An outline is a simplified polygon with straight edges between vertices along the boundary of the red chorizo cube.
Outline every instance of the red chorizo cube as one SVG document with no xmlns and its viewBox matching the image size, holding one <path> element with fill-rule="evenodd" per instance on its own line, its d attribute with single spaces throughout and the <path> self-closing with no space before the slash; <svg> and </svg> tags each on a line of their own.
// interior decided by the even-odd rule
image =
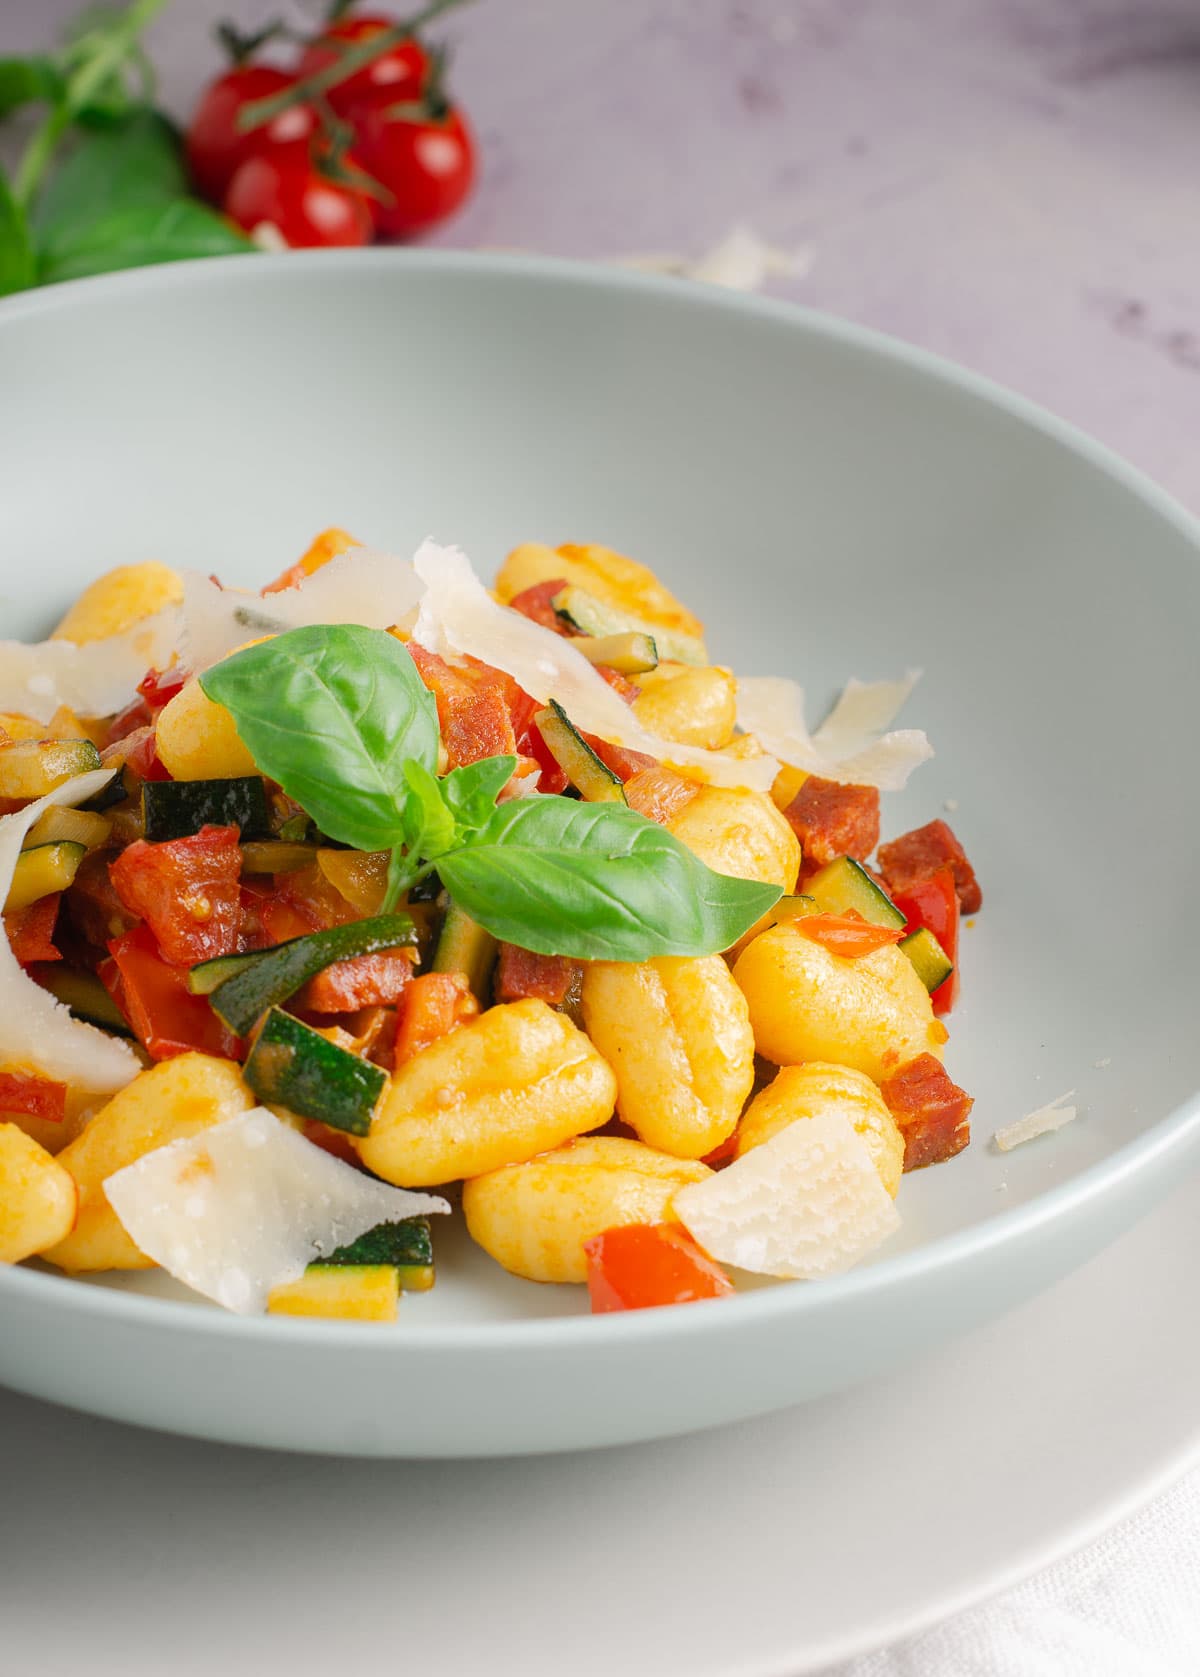
<svg viewBox="0 0 1200 1677">
<path fill-rule="evenodd" d="M 933 1055 L 926 1053 L 907 1063 L 883 1079 L 879 1089 L 904 1138 L 905 1148 L 903 1168 L 905 1172 L 949 1159 L 968 1145 L 970 1138 L 969 1114 L 974 1100 L 952 1081 L 941 1064 Z"/>
<path fill-rule="evenodd" d="M 861 861 L 871 854 L 878 842 L 880 829 L 880 796 L 877 788 L 836 782 L 810 774 L 783 812 L 800 841 L 805 862 L 823 865 L 840 856 L 850 856 Z"/>
<path fill-rule="evenodd" d="M 965 914 L 976 913 L 982 906 L 982 893 L 974 871 L 959 841 L 947 823 L 939 819 L 881 846 L 879 852 L 879 864 L 891 891 L 903 893 L 916 883 L 930 879 L 942 868 L 951 866 L 961 911 Z"/>
<path fill-rule="evenodd" d="M 505 941 L 500 947 L 495 984 L 496 999 L 502 1003 L 527 998 L 541 999 L 551 1006 L 560 1007 L 572 992 L 577 991 L 582 978 L 582 963 L 566 957 L 537 954 Z"/>
</svg>

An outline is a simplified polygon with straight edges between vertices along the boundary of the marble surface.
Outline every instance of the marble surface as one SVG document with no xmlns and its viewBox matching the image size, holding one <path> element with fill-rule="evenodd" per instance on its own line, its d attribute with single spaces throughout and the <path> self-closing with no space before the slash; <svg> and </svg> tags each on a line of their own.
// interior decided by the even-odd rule
<svg viewBox="0 0 1200 1677">
<path fill-rule="evenodd" d="M 742 220 L 778 246 L 807 252 L 809 268 L 771 289 L 940 351 L 1018 389 L 1099 436 L 1200 512 L 1200 228 L 1194 187 L 1200 140 L 1200 9 L 1188 0 L 803 0 L 479 0 L 446 18 L 440 32 L 457 48 L 452 83 L 480 130 L 484 168 L 475 200 L 436 240 L 452 246 L 503 245 L 587 258 L 658 249 L 697 254 Z M 218 61 L 210 26 L 222 14 L 250 23 L 280 11 L 263 0 L 175 0 L 151 34 L 166 102 L 182 117 Z M 2 0 L 0 52 L 35 46 L 76 9 L 77 0 Z"/>
</svg>

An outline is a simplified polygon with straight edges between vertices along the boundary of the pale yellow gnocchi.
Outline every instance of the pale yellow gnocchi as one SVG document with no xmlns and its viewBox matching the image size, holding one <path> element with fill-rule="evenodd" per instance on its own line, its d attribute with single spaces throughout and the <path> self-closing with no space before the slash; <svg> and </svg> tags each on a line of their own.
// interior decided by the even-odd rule
<svg viewBox="0 0 1200 1677">
<path fill-rule="evenodd" d="M 255 759 L 239 737 L 234 720 L 228 709 L 208 698 L 196 677 L 191 677 L 179 692 L 170 699 L 158 717 L 155 740 L 158 756 L 173 778 L 183 781 L 248 775 L 256 772 Z"/>
<path fill-rule="evenodd" d="M 17 1263 L 54 1245 L 68 1235 L 76 1216 L 77 1192 L 74 1180 L 66 1169 L 15 1124 L 0 1122 L 0 1263 Z"/>
<path fill-rule="evenodd" d="M 737 1157 L 766 1142 L 790 1124 L 828 1113 L 844 1114 L 866 1143 L 884 1186 L 894 1198 L 900 1185 L 904 1158 L 904 1140 L 875 1083 L 866 1074 L 845 1066 L 816 1061 L 781 1068 L 771 1083 L 754 1098 L 741 1121 L 737 1138 Z"/>
<path fill-rule="evenodd" d="M 668 829 L 714 871 L 777 886 L 788 893 L 794 889 L 801 861 L 800 844 L 790 826 L 766 795 L 750 789 L 705 786 L 668 822 Z"/>
<path fill-rule="evenodd" d="M 637 684 L 641 691 L 631 707 L 640 722 L 651 732 L 668 741 L 712 750 L 723 749 L 733 740 L 736 721 L 736 683 L 730 671 L 717 666 L 695 666 L 662 661 L 655 669 L 638 675 Z"/>
<path fill-rule="evenodd" d="M 146 562 L 116 567 L 98 578 L 75 600 L 54 631 L 53 638 L 82 645 L 117 635 L 169 605 L 179 603 L 183 596 L 182 580 L 176 571 L 157 561 Z"/>
<path fill-rule="evenodd" d="M 505 603 L 533 585 L 559 579 L 581 588 L 607 604 L 649 622 L 691 637 L 703 637 L 703 624 L 659 580 L 652 570 L 639 562 L 598 544 L 565 544 L 555 549 L 541 543 L 526 543 L 513 550 L 502 565 L 495 582 L 496 595 Z"/>
</svg>

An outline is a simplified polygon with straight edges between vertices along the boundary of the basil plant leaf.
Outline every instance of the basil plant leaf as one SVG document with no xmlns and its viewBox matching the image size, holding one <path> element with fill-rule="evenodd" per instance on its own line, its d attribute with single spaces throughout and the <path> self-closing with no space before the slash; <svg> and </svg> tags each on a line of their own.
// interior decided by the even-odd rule
<svg viewBox="0 0 1200 1677">
<path fill-rule="evenodd" d="M 410 793 L 404 765 L 411 759 L 432 772 L 437 766 L 439 739 L 436 705 L 405 648 L 388 633 L 355 625 L 300 627 L 234 654 L 201 674 L 203 692 L 232 712 L 238 732 L 261 772 L 278 782 L 330 837 L 363 850 L 390 849 L 404 838 L 404 809 Z"/>
<path fill-rule="evenodd" d="M 143 109 L 115 127 L 80 133 L 73 149 L 39 195 L 34 220 L 43 262 L 50 265 L 65 251 L 87 240 L 90 230 L 119 211 L 163 206 L 187 196 L 189 189 L 180 140 L 170 123 L 157 112 Z"/>
<path fill-rule="evenodd" d="M 698 956 L 719 952 L 736 942 L 783 894 L 777 887 L 717 874 L 667 831 L 620 803 L 585 803 L 546 795 L 502 804 L 467 846 L 438 860 L 438 873 L 457 904 L 495 936 L 539 953 L 635 962 L 666 955 Z"/>
<path fill-rule="evenodd" d="M 484 825 L 494 812 L 497 797 L 512 775 L 517 765 L 517 757 L 510 755 L 502 755 L 482 759 L 450 771 L 440 782 L 442 798 L 461 829 L 472 831 Z"/>
<path fill-rule="evenodd" d="M 4 174 L 0 170 L 0 297 L 33 286 L 37 277 L 34 252 L 25 215 L 13 196 Z"/>
<path fill-rule="evenodd" d="M 53 252 L 42 259 L 41 278 L 45 284 L 131 268 L 207 256 L 244 253 L 252 249 L 249 239 L 223 217 L 194 199 L 181 198 L 162 205 L 128 206 L 90 223 L 73 240 L 60 239 Z"/>
<path fill-rule="evenodd" d="M 404 773 L 410 794 L 404 812 L 404 843 L 408 852 L 430 861 L 456 846 L 460 837 L 455 818 L 443 798 L 440 781 L 419 761 L 409 761 L 404 766 Z"/>
<path fill-rule="evenodd" d="M 58 103 L 64 95 L 65 83 L 62 73 L 52 58 L 44 54 L 25 57 L 0 57 L 0 119 L 28 104 L 38 102 Z"/>
</svg>

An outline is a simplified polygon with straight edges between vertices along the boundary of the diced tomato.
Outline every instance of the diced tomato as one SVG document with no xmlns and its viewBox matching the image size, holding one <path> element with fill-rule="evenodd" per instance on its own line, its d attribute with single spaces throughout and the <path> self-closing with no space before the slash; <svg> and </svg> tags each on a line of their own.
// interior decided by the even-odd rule
<svg viewBox="0 0 1200 1677">
<path fill-rule="evenodd" d="M 111 881 L 126 909 L 147 921 L 167 961 L 186 965 L 236 952 L 239 946 L 241 858 L 238 827 L 208 825 L 195 835 L 156 843 L 138 840 L 127 847 L 109 866 Z"/>
<path fill-rule="evenodd" d="M 317 865 L 313 865 L 279 877 L 273 886 L 243 885 L 243 892 L 249 891 L 256 900 L 252 916 L 262 926 L 267 944 L 275 944 L 315 931 L 324 930 L 359 918 L 357 912 L 336 889 Z"/>
<path fill-rule="evenodd" d="M 845 958 L 862 957 L 890 944 L 896 944 L 904 934 L 902 930 L 873 924 L 856 915 L 816 914 L 786 922 L 797 932 L 836 955 Z"/>
<path fill-rule="evenodd" d="M 893 892 L 905 892 L 915 883 L 930 878 L 944 866 L 952 868 L 961 911 L 965 914 L 976 913 L 982 907 L 982 893 L 975 874 L 962 846 L 948 824 L 939 819 L 911 831 L 879 848 L 879 864 Z"/>
<path fill-rule="evenodd" d="M 836 782 L 810 773 L 783 813 L 800 841 L 805 861 L 824 865 L 840 856 L 850 856 L 861 861 L 871 854 L 878 842 L 880 827 L 880 796 L 877 788 Z"/>
<path fill-rule="evenodd" d="M 539 999 L 554 1007 L 559 1007 L 582 980 L 582 963 L 567 957 L 538 954 L 511 943 L 502 942 L 500 946 L 495 989 L 497 1000 L 506 1002 L 527 998 Z"/>
<path fill-rule="evenodd" d="M 907 1171 L 947 1160 L 967 1146 L 970 1139 L 969 1116 L 974 1100 L 954 1083 L 934 1055 L 925 1053 L 883 1078 L 880 1091 L 904 1137 L 905 1149 L 903 1170 Z"/>
<path fill-rule="evenodd" d="M 585 1243 L 588 1267 L 588 1285 L 593 1314 L 684 1303 L 727 1296 L 735 1290 L 729 1278 L 679 1224 L 618 1226 Z"/>
<path fill-rule="evenodd" d="M 388 1005 L 397 1002 L 412 981 L 414 950 L 404 947 L 353 957 L 334 963 L 308 981 L 293 999 L 293 1005 L 319 1014 L 350 1013 L 364 1007 Z"/>
<path fill-rule="evenodd" d="M 450 664 L 411 641 L 408 647 L 423 681 L 436 698 L 440 729 L 451 769 L 488 757 L 517 753 L 517 738 L 505 691 L 500 683 L 482 677 L 477 669 Z"/>
<path fill-rule="evenodd" d="M 942 1014 L 950 1011 L 959 994 L 958 951 L 959 947 L 960 909 L 953 870 L 947 866 L 938 870 L 928 879 L 915 881 L 904 891 L 896 892 L 893 899 L 907 920 L 906 933 L 924 927 L 935 936 L 954 967 L 949 977 L 930 994 L 935 1014 Z"/>
<path fill-rule="evenodd" d="M 465 976 L 459 973 L 429 973 L 414 979 L 406 989 L 398 1005 L 394 1057 L 396 1067 L 479 1012 L 479 1005 L 471 992 Z"/>
<path fill-rule="evenodd" d="M 221 1057 L 239 1059 L 244 1046 L 227 1030 L 204 997 L 191 994 L 187 987 L 187 968 L 166 962 L 148 925 L 138 925 L 109 944 L 111 959 L 100 964 L 98 974 L 128 1021 L 133 1032 L 153 1059 L 160 1060 L 193 1050 Z"/>
<path fill-rule="evenodd" d="M 17 1113 L 59 1123 L 64 1119 L 67 1085 L 33 1072 L 13 1072 L 0 1070 L 0 1114 Z"/>
<path fill-rule="evenodd" d="M 172 664 L 165 670 L 149 670 L 138 685 L 137 691 L 151 712 L 157 714 L 182 688 L 188 679 L 188 672 L 177 662 Z"/>
<path fill-rule="evenodd" d="M 170 780 L 172 776 L 159 757 L 156 748 L 156 734 L 154 728 L 147 728 L 125 757 L 127 767 L 143 781 L 159 781 Z"/>
<path fill-rule="evenodd" d="M 113 886 L 109 872 L 112 853 L 97 850 L 85 856 L 65 897 L 67 918 L 79 935 L 97 950 L 104 950 L 113 937 L 119 937 L 133 925 L 138 917 L 127 910 Z"/>
<path fill-rule="evenodd" d="M 106 748 L 125 740 L 138 731 L 151 726 L 153 722 L 153 714 L 145 701 L 139 697 L 124 710 L 113 717 L 107 728 Z"/>
<path fill-rule="evenodd" d="M 556 595 L 567 587 L 566 579 L 555 579 L 533 585 L 514 596 L 508 603 L 511 608 L 544 627 L 564 637 L 570 638 L 575 632 L 554 610 L 551 602 Z"/>
<path fill-rule="evenodd" d="M 596 673 L 628 703 L 632 704 L 633 700 L 640 696 L 641 689 L 623 673 L 608 665 L 599 664 L 594 666 Z"/>
<path fill-rule="evenodd" d="M 584 739 L 590 748 L 610 770 L 626 784 L 638 774 L 661 767 L 657 759 L 647 754 L 626 748 L 601 739 L 597 736 L 584 734 Z"/>
<path fill-rule="evenodd" d="M 629 806 L 650 820 L 665 826 L 701 792 L 701 785 L 680 775 L 668 766 L 656 763 L 651 767 L 641 769 L 625 782 L 625 795 Z"/>
<path fill-rule="evenodd" d="M 5 930 L 14 956 L 21 965 L 42 961 L 48 962 L 62 960 L 61 953 L 52 941 L 61 901 L 61 893 L 53 893 L 37 900 L 25 908 L 3 916 Z"/>
</svg>

